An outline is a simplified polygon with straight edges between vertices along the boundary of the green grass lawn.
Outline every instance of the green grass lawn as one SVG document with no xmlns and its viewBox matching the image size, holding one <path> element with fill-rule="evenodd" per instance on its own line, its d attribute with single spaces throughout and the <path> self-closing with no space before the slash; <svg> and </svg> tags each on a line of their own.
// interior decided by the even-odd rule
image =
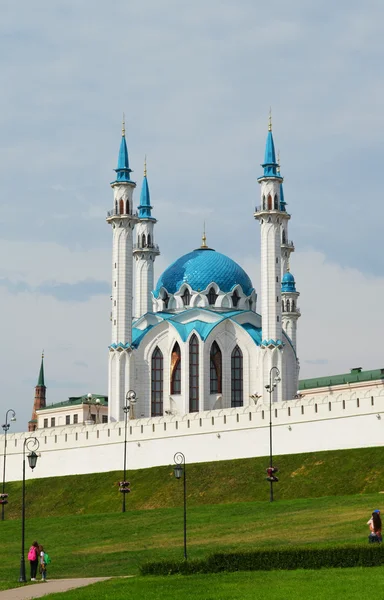
<svg viewBox="0 0 384 600">
<path fill-rule="evenodd" d="M 255 502 L 198 506 L 188 507 L 188 549 L 190 558 L 200 558 L 214 551 L 286 546 L 291 545 L 327 545 L 348 542 L 358 542 L 367 543 L 368 530 L 366 522 L 372 510 L 380 505 L 381 494 L 368 494 L 354 496 L 291 500 L 275 502 Z M 166 508 L 162 509 L 134 511 L 123 513 L 46 517 L 41 512 L 39 517 L 26 519 L 26 552 L 34 538 L 43 543 L 52 560 L 47 577 L 115 576 L 137 574 L 140 563 L 149 560 L 182 558 L 183 530 L 183 517 L 181 508 Z M 9 520 L 1 524 L 2 559 L 0 563 L 0 580 L 12 587 L 18 579 L 20 556 L 20 520 Z M 274 578 L 276 574 L 269 574 L 267 578 Z"/>
<path fill-rule="evenodd" d="M 384 447 L 280 456 L 275 458 L 275 463 L 279 468 L 279 482 L 275 487 L 276 500 L 374 493 L 384 491 Z M 122 478 L 122 470 L 107 473 L 28 480 L 26 486 L 27 516 L 37 515 L 51 516 L 93 514 L 119 512 L 121 508 L 121 496 L 118 489 L 118 483 Z M 269 500 L 269 490 L 265 471 L 269 459 L 265 457 L 197 464 L 187 464 L 187 494 L 189 507 L 211 504 L 226 504 Z M 175 480 L 172 465 L 128 472 L 132 490 L 127 499 L 127 510 L 170 508 L 182 505 L 182 483 Z M 9 503 L 6 508 L 6 519 L 19 518 L 21 509 L 21 482 L 8 483 L 6 490 L 9 494 Z M 44 446 L 36 470 L 44 473 Z M 117 469 L 119 464 L 110 466 Z M 20 463 L 20 477 L 22 472 Z"/>
<path fill-rule="evenodd" d="M 208 575 L 136 578 L 112 580 L 69 592 L 44 596 L 48 600 L 127 600 L 131 599 L 160 600 L 178 600 L 183 597 L 189 600 L 332 600 L 360 600 L 371 597 L 380 599 L 384 597 L 384 567 L 377 568 L 333 569 L 314 571 L 303 571 L 243 572 Z"/>
</svg>

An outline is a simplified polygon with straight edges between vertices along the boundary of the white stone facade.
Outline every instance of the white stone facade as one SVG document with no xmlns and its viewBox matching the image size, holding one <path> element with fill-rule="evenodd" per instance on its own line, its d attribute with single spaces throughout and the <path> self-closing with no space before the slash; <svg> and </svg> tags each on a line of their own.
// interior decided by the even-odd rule
<svg viewBox="0 0 384 600">
<path fill-rule="evenodd" d="M 183 451 L 188 463 L 206 462 L 269 455 L 269 400 L 259 399 L 256 406 L 251 398 L 249 406 L 206 411 L 199 413 L 130 420 L 128 430 L 127 469 L 145 468 L 172 464 L 175 451 Z M 274 456 L 278 455 L 327 450 L 382 446 L 384 438 L 384 383 L 378 381 L 354 386 L 336 386 L 332 389 L 308 390 L 302 398 L 287 402 L 274 403 L 272 410 Z M 26 474 L 27 479 L 64 475 L 104 472 L 123 469 L 124 421 L 102 425 L 61 427 L 20 434 L 8 433 L 7 481 L 21 480 L 22 474 L 22 441 L 29 435 L 36 436 L 40 444 L 38 451 L 41 455 L 33 473 L 27 467 Z M 4 436 L 0 435 L 0 449 L 4 443 Z"/>
</svg>

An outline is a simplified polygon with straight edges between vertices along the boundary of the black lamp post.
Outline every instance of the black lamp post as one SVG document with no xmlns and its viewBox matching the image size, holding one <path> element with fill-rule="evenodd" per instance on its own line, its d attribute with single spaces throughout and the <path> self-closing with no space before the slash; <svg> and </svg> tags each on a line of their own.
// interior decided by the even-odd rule
<svg viewBox="0 0 384 600">
<path fill-rule="evenodd" d="M 174 472 L 176 479 L 180 480 L 183 475 L 183 486 L 184 508 L 184 559 L 187 560 L 187 525 L 186 500 L 186 465 L 184 453 L 178 452 L 174 455 L 174 464 L 175 462 Z"/>
<path fill-rule="evenodd" d="M 0 502 L 2 506 L 1 515 L 1 520 L 4 521 L 5 515 L 5 506 L 8 502 L 8 496 L 5 492 L 6 468 L 7 443 L 7 433 L 10 427 L 10 423 L 8 421 L 8 415 L 10 414 L 12 415 L 10 421 L 12 422 L 16 421 L 16 414 L 13 409 L 9 409 L 6 413 L 5 422 L 2 426 L 4 433 L 4 441 L 3 464 L 2 494 L 0 496 Z"/>
<path fill-rule="evenodd" d="M 120 491 L 123 495 L 122 504 L 122 512 L 126 512 L 126 494 L 130 492 L 129 484 L 126 480 L 126 472 L 127 450 L 127 429 L 128 417 L 130 413 L 131 406 L 135 405 L 136 399 L 136 394 L 134 390 L 130 390 L 126 393 L 125 402 L 123 409 L 125 417 L 125 422 L 124 445 L 124 473 L 123 480 L 120 484 Z"/>
<path fill-rule="evenodd" d="M 272 502 L 274 498 L 273 495 L 273 483 L 278 481 L 278 478 L 273 474 L 278 471 L 273 465 L 272 442 L 272 399 L 273 393 L 277 385 L 281 380 L 280 373 L 279 369 L 275 365 L 270 369 L 269 376 L 269 383 L 265 387 L 269 395 L 269 413 L 270 417 L 269 426 L 269 446 L 270 450 L 269 455 L 269 467 L 267 470 L 268 475 L 267 479 L 269 480 L 270 484 L 270 502 Z M 272 375 L 275 370 L 276 374 L 272 383 Z"/>
<path fill-rule="evenodd" d="M 30 451 L 28 455 L 28 461 L 29 465 L 32 470 L 36 467 L 38 456 L 35 451 L 39 448 L 39 443 L 36 437 L 29 437 L 25 438 L 23 446 L 23 470 L 22 493 L 22 530 L 21 553 L 21 558 L 19 582 L 26 582 L 25 559 L 24 551 L 25 541 L 25 451 L 26 447 Z"/>
</svg>

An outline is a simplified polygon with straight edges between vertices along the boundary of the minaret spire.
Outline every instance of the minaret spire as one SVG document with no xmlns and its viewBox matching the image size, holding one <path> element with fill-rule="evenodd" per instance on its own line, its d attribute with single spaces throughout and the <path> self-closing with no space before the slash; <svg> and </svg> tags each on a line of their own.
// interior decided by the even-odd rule
<svg viewBox="0 0 384 600">
<path fill-rule="evenodd" d="M 136 242 L 134 245 L 133 253 L 135 261 L 135 317 L 138 318 L 147 313 L 152 311 L 152 292 L 154 288 L 154 263 L 155 259 L 160 253 L 158 246 L 154 242 L 154 226 L 157 221 L 152 215 L 152 208 L 151 204 L 147 173 L 147 160 L 145 155 L 144 162 L 144 174 L 138 210 L 139 221 L 135 229 Z"/>
<path fill-rule="evenodd" d="M 46 389 L 44 375 L 44 350 L 42 354 L 39 374 L 37 384 L 35 387 L 35 393 L 34 402 L 31 420 L 28 423 L 28 431 L 31 432 L 35 431 L 37 428 L 37 424 L 38 420 L 36 411 L 37 411 L 46 406 Z"/>
<path fill-rule="evenodd" d="M 107 214 L 107 221 L 112 227 L 113 244 L 112 251 L 112 274 L 111 313 L 112 337 L 109 355 L 109 420 L 116 421 L 122 419 L 125 395 L 132 386 L 131 381 L 131 369 L 130 365 L 131 355 L 133 304 L 132 300 L 133 290 L 133 230 L 138 220 L 133 205 L 133 194 L 136 184 L 130 178 L 131 170 L 129 164 L 128 152 L 125 135 L 125 117 L 123 114 L 122 134 L 116 171 L 116 179 L 111 184 L 113 191 L 113 208 Z"/>
</svg>

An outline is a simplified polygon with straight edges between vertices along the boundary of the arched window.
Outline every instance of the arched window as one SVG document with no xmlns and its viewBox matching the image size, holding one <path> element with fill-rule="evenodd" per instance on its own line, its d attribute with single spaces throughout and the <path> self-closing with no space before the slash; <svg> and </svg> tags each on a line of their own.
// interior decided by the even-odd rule
<svg viewBox="0 0 384 600">
<path fill-rule="evenodd" d="M 152 354 L 151 365 L 151 416 L 163 416 L 163 354 L 157 346 Z"/>
<path fill-rule="evenodd" d="M 290 302 L 289 298 L 286 302 L 286 308 L 287 312 L 290 312 Z"/>
<path fill-rule="evenodd" d="M 274 199 L 274 209 L 277 210 L 278 210 L 278 198 L 277 194 L 275 194 Z"/>
<path fill-rule="evenodd" d="M 234 407 L 243 406 L 243 356 L 240 349 L 237 345 L 233 351 L 231 355 L 231 406 Z"/>
<path fill-rule="evenodd" d="M 282 243 L 285 244 L 286 242 L 286 234 L 284 229 L 283 228 L 282 235 Z"/>
<path fill-rule="evenodd" d="M 126 203 L 126 214 L 129 214 L 130 210 L 129 212 L 129 201 L 127 198 Z"/>
<path fill-rule="evenodd" d="M 121 197 L 119 204 L 119 214 L 124 214 L 124 201 Z"/>
<path fill-rule="evenodd" d="M 268 205 L 268 210 L 272 210 L 272 198 L 270 194 L 269 194 L 267 199 Z"/>
<path fill-rule="evenodd" d="M 262 207 L 264 211 L 266 208 L 266 200 L 265 195 L 263 195 L 262 202 Z"/>
<path fill-rule="evenodd" d="M 240 299 L 240 297 L 236 289 L 232 295 L 232 301 L 233 307 L 237 307 Z"/>
<path fill-rule="evenodd" d="M 191 297 L 190 293 L 188 289 L 189 288 L 186 288 L 182 296 L 181 296 L 184 306 L 189 306 Z"/>
<path fill-rule="evenodd" d="M 296 301 L 292 300 L 292 304 L 291 309 L 293 313 L 295 310 L 295 302 Z"/>
<path fill-rule="evenodd" d="M 116 199 L 115 204 L 115 214 L 118 214 L 118 203 Z"/>
<path fill-rule="evenodd" d="M 216 294 L 215 289 L 212 287 L 211 287 L 208 292 L 207 297 L 209 305 L 215 305 L 216 299 L 217 301 L 218 294 Z"/>
<path fill-rule="evenodd" d="M 181 354 L 179 344 L 176 342 L 173 348 L 171 359 L 171 371 L 170 394 L 181 394 Z"/>
<path fill-rule="evenodd" d="M 190 339 L 189 346 L 189 412 L 198 412 L 199 408 L 199 346 L 197 337 L 194 333 Z"/>
<path fill-rule="evenodd" d="M 169 300 L 169 296 L 165 291 L 162 297 L 162 299 L 164 303 L 164 308 L 168 309 Z"/>
<path fill-rule="evenodd" d="M 147 242 L 149 248 L 151 245 L 151 236 L 149 233 L 147 237 Z"/>
<path fill-rule="evenodd" d="M 282 299 L 282 312 L 286 311 L 285 310 L 284 306 L 284 302 Z"/>
<path fill-rule="evenodd" d="M 146 244 L 146 237 L 144 233 L 143 233 L 141 237 L 141 247 L 144 248 L 145 248 Z"/>
<path fill-rule="evenodd" d="M 218 393 L 222 393 L 222 354 L 218 345 L 215 340 L 211 346 L 210 357 L 210 394 Z"/>
</svg>

